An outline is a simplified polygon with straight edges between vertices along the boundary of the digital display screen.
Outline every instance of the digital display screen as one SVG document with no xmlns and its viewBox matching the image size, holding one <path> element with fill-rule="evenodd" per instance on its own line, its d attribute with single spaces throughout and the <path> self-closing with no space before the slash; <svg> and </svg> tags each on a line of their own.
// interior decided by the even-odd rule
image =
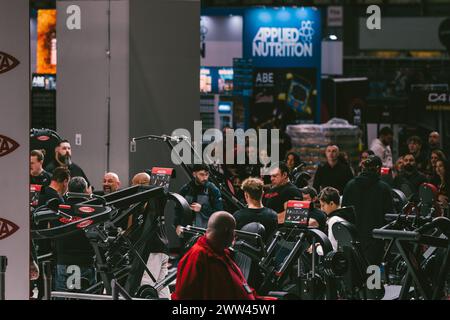
<svg viewBox="0 0 450 320">
<path fill-rule="evenodd" d="M 309 213 L 311 206 L 311 201 L 298 201 L 292 200 L 288 202 L 286 211 L 285 224 L 293 224 L 301 226 L 307 227 L 309 223 Z"/>
</svg>

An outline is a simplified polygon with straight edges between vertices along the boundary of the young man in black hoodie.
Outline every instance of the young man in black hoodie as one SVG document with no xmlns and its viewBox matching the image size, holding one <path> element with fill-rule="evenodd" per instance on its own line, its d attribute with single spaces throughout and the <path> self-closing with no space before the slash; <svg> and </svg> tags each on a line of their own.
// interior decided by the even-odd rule
<svg viewBox="0 0 450 320">
<path fill-rule="evenodd" d="M 360 175 L 351 180 L 347 185 L 344 191 L 342 202 L 343 206 L 355 206 L 356 225 L 360 238 L 362 250 L 370 264 L 381 264 L 384 251 L 384 244 L 382 240 L 377 240 L 372 237 L 372 230 L 381 227 L 385 224 L 385 214 L 393 212 L 393 202 L 392 191 L 389 185 L 380 180 L 380 173 L 382 165 L 381 159 L 378 156 L 372 155 L 363 163 L 363 169 Z"/>
</svg>

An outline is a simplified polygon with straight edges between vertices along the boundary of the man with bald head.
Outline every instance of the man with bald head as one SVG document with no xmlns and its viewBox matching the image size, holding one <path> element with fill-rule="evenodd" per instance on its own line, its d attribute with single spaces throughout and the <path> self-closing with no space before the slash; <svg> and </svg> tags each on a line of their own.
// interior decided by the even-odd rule
<svg viewBox="0 0 450 320">
<path fill-rule="evenodd" d="M 353 178 L 353 174 L 348 164 L 340 162 L 338 159 L 339 152 L 339 148 L 336 144 L 331 144 L 327 146 L 325 151 L 326 161 L 320 164 L 318 167 L 314 177 L 313 186 L 319 193 L 321 189 L 330 186 L 336 188 L 342 195 L 345 185 Z"/>
<path fill-rule="evenodd" d="M 430 152 L 441 148 L 440 134 L 436 131 L 434 131 L 430 133 L 428 139 L 428 144 L 429 150 Z"/>
<path fill-rule="evenodd" d="M 109 172 L 104 175 L 103 184 L 103 188 L 104 194 L 107 194 L 112 193 L 118 190 L 119 190 L 121 183 L 119 178 L 117 174 L 113 172 Z"/>
<path fill-rule="evenodd" d="M 150 175 L 145 172 L 139 172 L 141 173 L 137 173 L 132 179 L 132 184 L 133 186 L 138 185 L 149 185 L 150 181 Z"/>
<path fill-rule="evenodd" d="M 173 300 L 185 300 L 189 299 L 200 300 L 255 300 L 256 295 L 253 289 L 249 287 L 241 271 L 237 265 L 232 259 L 228 248 L 232 245 L 235 235 L 236 222 L 234 218 L 230 213 L 223 211 L 218 211 L 211 215 L 209 219 L 206 234 L 198 239 L 196 243 L 184 256 L 179 262 L 178 267 L 176 286 L 175 292 L 171 295 Z"/>
</svg>

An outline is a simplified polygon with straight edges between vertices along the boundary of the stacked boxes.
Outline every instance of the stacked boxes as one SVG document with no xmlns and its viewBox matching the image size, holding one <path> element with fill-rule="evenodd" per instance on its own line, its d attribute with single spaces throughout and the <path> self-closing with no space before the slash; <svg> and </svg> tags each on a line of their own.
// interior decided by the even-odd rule
<svg viewBox="0 0 450 320">
<path fill-rule="evenodd" d="M 331 143 L 338 145 L 341 151 L 346 152 L 349 158 L 350 163 L 354 168 L 358 165 L 360 149 L 359 151 L 361 132 L 358 126 L 350 125 L 345 119 L 334 118 L 324 124 L 309 124 L 291 125 L 287 126 L 286 132 L 291 138 L 293 151 L 298 152 L 302 160 L 307 163 L 306 171 L 312 175 L 314 174 L 320 162 L 325 161 L 325 156 L 324 152 L 327 145 Z"/>
</svg>

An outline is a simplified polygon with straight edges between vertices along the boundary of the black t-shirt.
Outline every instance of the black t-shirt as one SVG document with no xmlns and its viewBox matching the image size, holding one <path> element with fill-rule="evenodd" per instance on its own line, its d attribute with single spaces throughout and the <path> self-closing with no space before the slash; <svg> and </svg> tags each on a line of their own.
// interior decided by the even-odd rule
<svg viewBox="0 0 450 320">
<path fill-rule="evenodd" d="M 236 229 L 240 229 L 247 224 L 254 222 L 260 223 L 264 226 L 265 230 L 264 241 L 266 241 L 273 233 L 277 227 L 278 222 L 277 219 L 277 214 L 273 209 L 262 207 L 264 208 L 244 208 L 239 210 L 234 213 L 234 217 L 236 220 Z"/>
<path fill-rule="evenodd" d="M 71 177 L 75 177 L 78 176 L 83 177 L 87 182 L 89 187 L 91 185 L 90 182 L 87 177 L 83 170 L 76 164 L 72 162 L 68 167 Z M 53 173 L 54 169 L 59 166 L 57 163 L 53 162 L 50 162 L 45 169 L 47 171 L 51 173 Z"/>
<path fill-rule="evenodd" d="M 41 206 L 45 205 L 49 200 L 54 199 L 54 198 L 59 199 L 61 204 L 64 203 L 64 199 L 60 196 L 56 190 L 48 186 L 43 188 L 42 187 L 40 194 L 39 193 L 38 207 Z"/>
<path fill-rule="evenodd" d="M 302 200 L 302 194 L 300 190 L 293 184 L 290 182 L 286 184 L 278 187 L 272 188 L 266 193 L 264 195 L 263 204 L 267 207 L 272 209 L 276 212 L 279 213 L 285 210 L 284 207 L 284 203 L 290 200 Z"/>
<path fill-rule="evenodd" d="M 47 186 L 50 184 L 52 176 L 50 173 L 44 170 L 43 170 L 40 175 L 36 176 L 34 176 L 30 175 L 30 184 L 34 184 L 43 186 Z"/>
</svg>

